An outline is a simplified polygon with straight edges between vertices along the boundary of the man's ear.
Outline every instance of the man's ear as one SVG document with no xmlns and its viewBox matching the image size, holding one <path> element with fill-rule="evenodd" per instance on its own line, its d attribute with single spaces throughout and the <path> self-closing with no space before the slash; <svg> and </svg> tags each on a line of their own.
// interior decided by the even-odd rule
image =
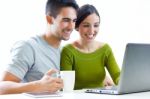
<svg viewBox="0 0 150 99">
<path fill-rule="evenodd" d="M 47 23 L 49 24 L 53 24 L 54 18 L 51 16 L 46 16 Z"/>
</svg>

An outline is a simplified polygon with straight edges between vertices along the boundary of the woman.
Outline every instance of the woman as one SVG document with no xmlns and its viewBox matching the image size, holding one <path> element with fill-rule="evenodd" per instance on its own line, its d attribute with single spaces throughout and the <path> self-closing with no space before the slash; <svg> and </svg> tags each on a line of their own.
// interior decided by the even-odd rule
<svg viewBox="0 0 150 99">
<path fill-rule="evenodd" d="M 61 57 L 61 70 L 75 70 L 76 72 L 75 87 L 74 89 L 90 88 L 103 87 L 104 85 L 104 81 L 106 74 L 105 67 L 106 67 L 112 78 L 113 82 L 117 85 L 119 80 L 120 70 L 117 64 L 112 51 L 109 45 L 105 43 L 94 40 L 97 35 L 99 30 L 100 21 L 100 17 L 98 12 L 94 6 L 92 5 L 86 4 L 80 8 L 77 16 L 77 20 L 75 28 L 79 32 L 80 36 L 80 39 L 75 41 L 71 44 L 66 45 L 62 50 Z"/>
</svg>

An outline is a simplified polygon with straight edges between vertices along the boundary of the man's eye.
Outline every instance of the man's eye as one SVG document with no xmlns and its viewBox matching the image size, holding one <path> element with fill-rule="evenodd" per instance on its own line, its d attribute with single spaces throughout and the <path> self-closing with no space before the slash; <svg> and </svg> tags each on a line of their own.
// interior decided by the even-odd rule
<svg viewBox="0 0 150 99">
<path fill-rule="evenodd" d="M 66 19 L 63 19 L 64 22 L 69 22 L 71 20 Z"/>
<path fill-rule="evenodd" d="M 94 25 L 94 27 L 99 27 L 98 23 L 97 25 Z"/>
<path fill-rule="evenodd" d="M 76 22 L 77 20 L 78 19 L 74 19 L 73 22 Z"/>
</svg>

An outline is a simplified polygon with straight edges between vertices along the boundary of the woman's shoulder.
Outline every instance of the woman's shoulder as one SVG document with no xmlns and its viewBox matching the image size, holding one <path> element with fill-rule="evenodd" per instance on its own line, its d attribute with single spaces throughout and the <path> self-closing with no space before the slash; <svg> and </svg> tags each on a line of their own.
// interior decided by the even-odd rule
<svg viewBox="0 0 150 99">
<path fill-rule="evenodd" d="M 111 48 L 109 44 L 104 42 L 100 42 L 98 41 L 97 43 L 98 49 L 102 49 L 107 50 L 105 49 L 110 50 L 111 50 Z"/>
<path fill-rule="evenodd" d="M 105 46 L 109 46 L 108 43 L 96 41 L 95 43 L 96 45 L 99 49 L 105 47 Z"/>
<path fill-rule="evenodd" d="M 73 43 L 69 43 L 69 44 L 64 45 L 62 48 L 63 51 L 70 51 L 74 50 L 74 48 L 72 44 Z"/>
<path fill-rule="evenodd" d="M 67 48 L 72 46 L 72 44 L 70 43 L 65 45 L 64 44 L 63 48 Z"/>
</svg>

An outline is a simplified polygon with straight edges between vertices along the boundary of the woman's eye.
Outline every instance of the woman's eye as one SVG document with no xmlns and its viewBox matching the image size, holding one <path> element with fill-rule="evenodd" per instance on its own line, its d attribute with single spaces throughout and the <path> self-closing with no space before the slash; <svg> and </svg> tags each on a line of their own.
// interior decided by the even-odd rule
<svg viewBox="0 0 150 99">
<path fill-rule="evenodd" d="M 89 27 L 89 25 L 83 25 L 83 27 Z"/>
</svg>

